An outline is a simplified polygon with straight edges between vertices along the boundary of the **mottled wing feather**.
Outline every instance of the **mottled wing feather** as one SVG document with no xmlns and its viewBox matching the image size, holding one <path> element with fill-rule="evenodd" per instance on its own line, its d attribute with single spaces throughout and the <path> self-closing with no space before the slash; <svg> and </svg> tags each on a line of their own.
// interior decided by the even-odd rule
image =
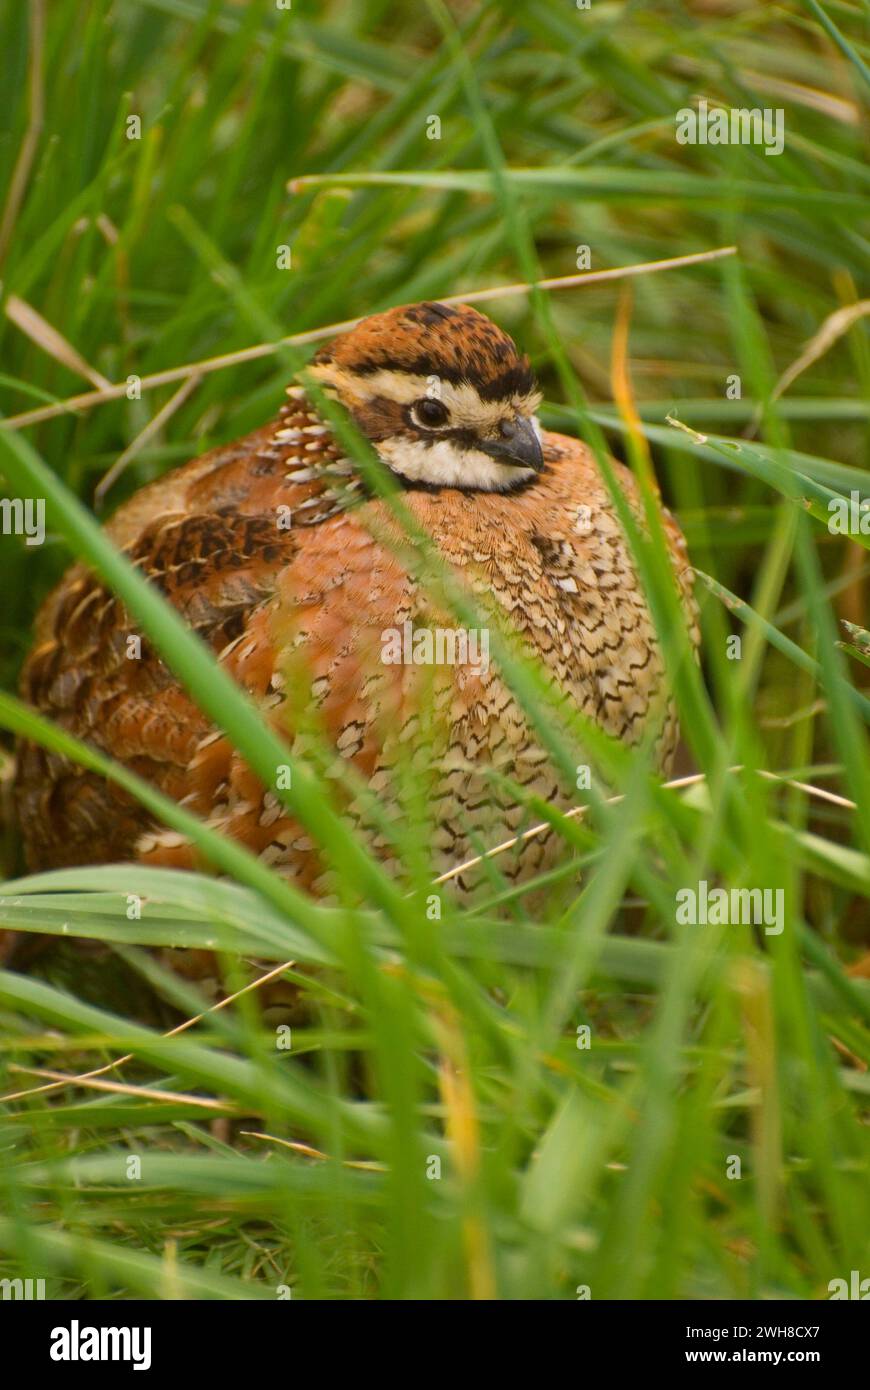
<svg viewBox="0 0 870 1390">
<path fill-rule="evenodd" d="M 401 535 L 386 504 L 371 499 L 350 511 L 360 483 L 298 391 L 277 423 L 224 450 L 217 450 L 138 494 L 113 520 L 110 533 L 212 647 L 222 664 L 254 697 L 295 756 L 312 756 L 321 735 L 334 751 L 330 770 L 339 801 L 386 863 L 394 854 L 381 818 L 403 819 L 407 772 L 426 788 L 435 828 L 431 865 L 436 873 L 524 829 L 529 816 L 499 779 L 507 778 L 554 805 L 572 805 L 573 790 L 562 785 L 498 671 L 384 665 L 381 647 L 386 630 L 440 618 L 393 550 Z M 676 742 L 676 716 L 666 697 L 661 657 L 642 591 L 603 483 L 587 449 L 574 439 L 545 435 L 546 473 L 517 495 L 422 490 L 405 493 L 411 511 L 485 608 L 494 604 L 541 657 L 561 691 L 612 735 L 634 743 L 652 718 L 660 728 L 659 759 L 667 768 Z M 224 738 L 208 724 L 144 640 L 140 659 L 129 659 L 126 640 L 134 632 L 122 605 L 77 566 L 45 605 L 23 683 L 24 695 L 69 730 L 127 763 L 171 795 L 317 893 L 328 892 L 327 862 Z M 186 866 L 196 862 L 187 842 L 153 824 L 117 789 L 30 745 L 23 746 L 18 800 L 32 866 L 123 858 Z M 540 836 L 500 862 L 507 874 L 525 877 L 546 865 L 556 846 Z M 666 525 L 693 635 L 696 625 L 683 538 L 669 518 Z M 619 467 L 619 478 L 637 511 L 633 479 Z M 352 767 L 357 786 L 338 774 Z"/>
</svg>

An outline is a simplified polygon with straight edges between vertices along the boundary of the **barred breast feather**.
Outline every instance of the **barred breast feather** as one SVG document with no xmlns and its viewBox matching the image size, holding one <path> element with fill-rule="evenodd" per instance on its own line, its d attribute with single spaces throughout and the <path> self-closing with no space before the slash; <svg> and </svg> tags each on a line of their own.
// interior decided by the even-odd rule
<svg viewBox="0 0 870 1390">
<path fill-rule="evenodd" d="M 576 804 L 576 790 L 564 786 L 494 662 L 426 666 L 383 659 L 388 636 L 457 622 L 438 610 L 399 556 L 401 529 L 384 500 L 363 497 L 360 481 L 299 387 L 292 389 L 279 420 L 227 448 L 214 450 L 138 493 L 112 520 L 107 532 L 203 638 L 297 756 L 319 756 L 339 800 L 381 859 L 397 868 L 389 820 L 406 818 L 408 787 L 425 788 L 432 821 L 431 864 L 433 876 L 516 834 L 530 822 L 515 787 L 560 808 Z M 655 721 L 659 766 L 669 769 L 678 736 L 655 631 L 629 549 L 593 457 L 581 442 L 556 434 L 543 434 L 545 470 L 517 495 L 414 488 L 403 494 L 404 503 L 485 612 L 497 611 L 540 658 L 560 693 L 607 732 L 633 745 Z M 309 890 L 329 892 L 328 867 L 308 836 L 193 703 L 115 597 L 82 565 L 74 566 L 46 602 L 21 682 L 24 697 L 63 728 L 123 763 Z M 33 743 L 21 744 L 16 795 L 30 868 L 125 860 L 188 867 L 197 861 L 189 843 L 158 825 L 122 790 Z M 500 860 L 501 871 L 522 880 L 544 868 L 559 848 L 554 837 L 538 837 Z M 691 632 L 697 632 L 685 544 L 668 516 L 666 530 Z M 616 464 L 621 486 L 637 508 L 632 476 Z"/>
</svg>

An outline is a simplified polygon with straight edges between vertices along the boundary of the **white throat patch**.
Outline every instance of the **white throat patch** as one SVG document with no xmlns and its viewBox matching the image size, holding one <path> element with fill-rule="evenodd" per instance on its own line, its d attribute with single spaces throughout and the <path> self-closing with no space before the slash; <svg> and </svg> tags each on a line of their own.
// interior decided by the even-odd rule
<svg viewBox="0 0 870 1390">
<path fill-rule="evenodd" d="M 393 472 L 411 482 L 462 489 L 501 492 L 509 491 L 537 476 L 533 469 L 502 463 L 479 449 L 459 447 L 451 438 L 437 439 L 430 444 L 401 437 L 378 442 L 375 446 L 380 456 Z M 530 417 L 536 433 L 541 438 L 540 427 L 536 418 Z"/>
</svg>

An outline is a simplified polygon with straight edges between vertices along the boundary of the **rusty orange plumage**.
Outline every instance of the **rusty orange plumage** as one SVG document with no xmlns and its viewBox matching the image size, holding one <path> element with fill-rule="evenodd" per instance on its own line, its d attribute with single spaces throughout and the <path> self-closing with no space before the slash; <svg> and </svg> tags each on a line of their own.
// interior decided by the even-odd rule
<svg viewBox="0 0 870 1390">
<path fill-rule="evenodd" d="M 358 784 L 337 794 L 376 854 L 394 868 L 391 836 L 369 813 L 367 792 L 395 819 L 403 815 L 402 759 L 427 782 L 434 833 L 430 852 L 433 876 L 523 829 L 529 814 L 505 788 L 505 778 L 558 807 L 574 804 L 497 667 L 441 666 L 424 676 L 418 666 L 383 662 L 384 632 L 447 621 L 400 558 L 402 531 L 385 500 L 367 494 L 365 483 L 302 387 L 294 386 L 276 420 L 235 443 L 213 450 L 143 489 L 121 508 L 106 530 L 203 638 L 297 756 L 305 756 L 315 724 L 334 751 L 335 767 L 352 767 Z M 509 337 L 476 310 L 422 303 L 372 317 L 316 355 L 312 371 L 322 389 L 340 401 L 405 488 L 402 501 L 483 609 L 499 612 L 541 660 L 560 693 L 610 734 L 634 744 L 655 721 L 659 766 L 669 768 L 679 734 L 655 630 L 629 549 L 595 460 L 582 442 L 537 428 L 532 371 Z M 131 659 L 132 623 L 124 608 L 81 563 L 70 570 L 42 608 L 22 678 L 23 696 L 64 728 L 128 766 L 314 893 L 329 893 L 327 868 L 312 841 L 195 705 L 144 638 Z M 20 744 L 15 798 L 30 868 L 126 860 L 191 867 L 196 862 L 190 844 L 161 828 L 121 789 L 32 743 Z M 559 846 L 550 836 L 520 844 L 500 867 L 523 880 L 547 866 Z M 665 527 L 691 633 L 698 633 L 685 543 L 667 513 Z M 636 487 L 627 470 L 615 464 L 620 483 L 639 517 Z"/>
</svg>

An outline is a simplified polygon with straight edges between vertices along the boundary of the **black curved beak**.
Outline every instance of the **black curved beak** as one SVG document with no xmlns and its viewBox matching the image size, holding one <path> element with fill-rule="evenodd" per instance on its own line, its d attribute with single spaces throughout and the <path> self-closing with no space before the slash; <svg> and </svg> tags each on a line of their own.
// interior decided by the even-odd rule
<svg viewBox="0 0 870 1390">
<path fill-rule="evenodd" d="M 499 427 L 499 437 L 492 440 L 483 440 L 477 445 L 482 451 L 501 462 L 509 465 L 528 468 L 539 473 L 544 467 L 543 453 L 539 439 L 530 418 L 518 416 L 510 420 L 503 420 Z"/>
</svg>

